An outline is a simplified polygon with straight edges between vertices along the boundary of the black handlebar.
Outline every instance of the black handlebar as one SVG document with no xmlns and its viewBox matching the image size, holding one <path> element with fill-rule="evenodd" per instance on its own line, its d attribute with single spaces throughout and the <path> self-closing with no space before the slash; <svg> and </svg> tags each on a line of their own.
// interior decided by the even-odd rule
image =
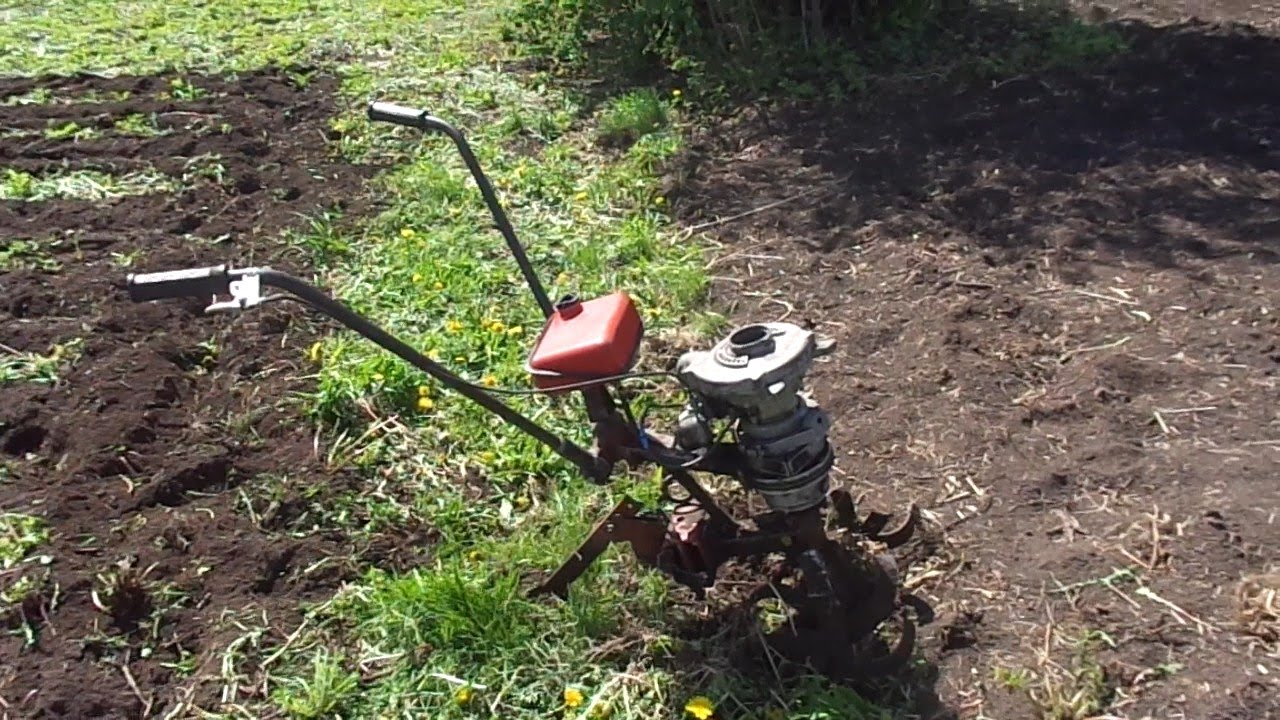
<svg viewBox="0 0 1280 720">
<path fill-rule="evenodd" d="M 233 275 L 226 265 L 209 267 L 141 274 L 130 274 L 127 278 L 127 287 L 130 298 L 138 302 L 154 300 L 193 297 L 209 298 L 216 295 L 228 293 Z"/>
<path fill-rule="evenodd" d="M 411 127 L 426 128 L 424 121 L 431 116 L 427 111 L 414 109 L 388 102 L 372 102 L 368 107 L 368 116 L 370 120 L 377 122 L 387 122 Z"/>
<path fill-rule="evenodd" d="M 557 436 L 413 348 L 313 285 L 297 277 L 268 267 L 233 269 L 222 266 L 134 275 L 130 274 L 127 281 L 130 298 L 136 302 L 194 296 L 207 298 L 215 294 L 229 292 L 231 281 L 255 276 L 262 285 L 283 290 L 439 380 L 442 384 L 474 401 L 531 436 L 577 466 L 584 475 L 596 483 L 608 483 L 614 465 L 604 458 L 590 452 L 569 440 Z"/>
<path fill-rule="evenodd" d="M 536 274 L 488 179 L 462 133 L 452 125 L 424 110 L 418 110 L 387 102 L 371 102 L 367 109 L 369 120 L 377 122 L 387 122 L 404 126 L 440 132 L 446 135 L 453 141 L 479 188 L 500 232 L 504 237 L 529 287 L 545 317 L 550 317 L 554 311 L 554 307 Z"/>
</svg>

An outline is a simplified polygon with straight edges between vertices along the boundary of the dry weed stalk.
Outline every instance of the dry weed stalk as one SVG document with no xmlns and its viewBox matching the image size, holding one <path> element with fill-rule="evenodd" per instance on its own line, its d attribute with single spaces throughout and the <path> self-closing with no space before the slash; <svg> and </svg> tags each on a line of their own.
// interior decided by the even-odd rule
<svg viewBox="0 0 1280 720">
<path fill-rule="evenodd" d="M 1280 643 L 1280 572 L 1270 572 L 1246 576 L 1237 586 L 1236 598 L 1239 608 L 1241 624 L 1245 631 L 1269 643 Z"/>
</svg>

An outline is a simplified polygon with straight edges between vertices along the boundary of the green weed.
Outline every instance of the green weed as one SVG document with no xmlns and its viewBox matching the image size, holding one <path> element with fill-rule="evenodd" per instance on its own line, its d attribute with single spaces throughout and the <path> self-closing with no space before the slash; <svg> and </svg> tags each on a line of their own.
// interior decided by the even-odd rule
<svg viewBox="0 0 1280 720">
<path fill-rule="evenodd" d="M 0 271 L 33 270 L 48 272 L 56 272 L 61 269 L 61 265 L 48 251 L 46 243 L 28 239 L 16 239 L 8 241 L 7 245 L 0 248 Z"/>
<path fill-rule="evenodd" d="M 77 94 L 59 94 L 47 87 L 38 87 L 27 92 L 7 97 L 0 101 L 0 106 L 7 107 L 37 105 L 64 105 L 85 103 L 122 102 L 128 100 L 131 96 L 131 92 L 126 90 L 107 92 L 102 92 L 91 89 Z"/>
<path fill-rule="evenodd" d="M 102 200 L 134 195 L 171 192 L 177 189 L 177 184 L 170 178 L 155 171 L 147 170 L 119 175 L 90 170 L 62 172 L 39 176 L 12 168 L 5 168 L 0 179 L 0 200 L 19 200 L 31 202 L 40 202 L 57 199 Z"/>
<path fill-rule="evenodd" d="M 359 675 L 352 671 L 344 669 L 342 659 L 331 655 L 326 651 L 320 651 L 313 659 L 312 676 L 305 678 L 291 678 L 275 690 L 275 701 L 283 709 L 295 717 L 304 718 L 327 718 L 335 716 L 355 693 L 359 684 Z"/>
<path fill-rule="evenodd" d="M 49 104 L 55 101 L 55 95 L 48 87 L 38 87 L 22 94 L 5 97 L 0 105 L 9 107 L 19 106 Z"/>
<path fill-rule="evenodd" d="M 65 364 L 75 361 L 79 356 L 82 342 L 77 339 L 69 342 L 56 345 L 48 355 L 26 352 L 14 352 L 0 347 L 0 386 L 11 383 L 26 382 L 45 384 L 57 383 L 59 374 Z"/>
<path fill-rule="evenodd" d="M 602 141 L 611 144 L 633 143 L 640 138 L 656 131 L 668 124 L 667 109 L 655 90 L 648 88 L 627 93 L 611 101 L 600 118 L 597 132 Z"/>
<path fill-rule="evenodd" d="M 1028 689 L 1033 679 L 1032 674 L 1027 670 L 1023 668 L 1010 668 L 998 667 L 993 670 L 993 676 L 996 681 L 1004 687 L 1013 691 L 1024 691 Z"/>
<path fill-rule="evenodd" d="M 48 527 L 43 518 L 19 513 L 6 512 L 0 514 L 0 569 L 8 570 L 17 566 L 33 551 L 48 542 Z"/>
<path fill-rule="evenodd" d="M 174 99 L 181 101 L 193 101 L 204 97 L 208 95 L 208 91 L 195 85 L 186 79 L 178 78 L 170 80 L 170 91 L 168 94 Z"/>
<path fill-rule="evenodd" d="M 138 137 L 156 137 L 167 134 L 168 131 L 161 129 L 156 122 L 154 115 L 149 116 L 139 113 L 132 113 L 115 122 L 114 127 L 117 132 L 126 135 Z"/>
<path fill-rule="evenodd" d="M 64 123 L 53 125 L 45 129 L 43 134 L 46 139 L 55 140 L 86 140 L 100 137 L 101 133 L 95 128 L 81 126 L 72 120 Z"/>
<path fill-rule="evenodd" d="M 49 528 L 47 522 L 41 517 L 19 513 L 5 512 L 0 514 L 0 622 L 16 626 L 14 630 L 23 635 L 27 646 L 34 645 L 38 634 L 37 628 L 16 609 L 31 594 L 43 591 L 50 584 L 49 564 L 53 562 L 52 556 L 46 555 L 32 557 L 33 553 L 49 542 Z"/>
</svg>

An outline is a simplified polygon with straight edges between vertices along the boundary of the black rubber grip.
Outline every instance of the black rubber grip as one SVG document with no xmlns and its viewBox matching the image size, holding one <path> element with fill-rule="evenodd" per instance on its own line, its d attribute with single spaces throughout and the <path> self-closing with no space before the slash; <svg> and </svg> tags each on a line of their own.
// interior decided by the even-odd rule
<svg viewBox="0 0 1280 720">
<path fill-rule="evenodd" d="M 370 120 L 378 122 L 388 122 L 411 127 L 422 127 L 423 119 L 428 115 L 428 111 L 415 109 L 387 102 L 373 102 L 368 107 L 368 116 Z"/>
<path fill-rule="evenodd" d="M 136 302 L 187 297 L 208 297 L 229 292 L 231 279 L 227 265 L 209 267 L 141 274 L 130 274 L 127 279 L 127 285 L 130 298 Z"/>
</svg>

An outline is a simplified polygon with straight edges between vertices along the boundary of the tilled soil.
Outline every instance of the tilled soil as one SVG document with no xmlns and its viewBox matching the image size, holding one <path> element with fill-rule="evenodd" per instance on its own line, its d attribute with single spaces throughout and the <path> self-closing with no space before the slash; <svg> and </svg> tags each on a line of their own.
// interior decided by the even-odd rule
<svg viewBox="0 0 1280 720">
<path fill-rule="evenodd" d="M 323 534 L 317 510 L 329 499 L 357 491 L 355 478 L 327 470 L 288 397 L 307 388 L 304 354 L 311 331 L 299 306 L 268 307 L 238 319 L 203 314 L 203 301 L 132 304 L 123 290 L 126 273 L 221 264 L 265 264 L 306 274 L 279 235 L 321 210 L 352 212 L 368 170 L 330 157 L 328 120 L 336 114 L 333 80 L 315 76 L 302 88 L 285 75 L 263 72 L 233 78 L 183 77 L 181 88 L 203 90 L 195 100 L 172 99 L 172 77 L 13 79 L 0 84 L 0 102 L 42 86 L 53 90 L 59 103 L 4 107 L 0 165 L 43 176 L 69 170 L 158 171 L 181 189 L 104 201 L 57 200 L 0 202 L 0 238 L 35 242 L 59 267 L 10 268 L 0 272 L 0 337 L 3 353 L 48 353 L 55 344 L 79 343 L 53 385 L 20 382 L 0 385 L 0 509 L 42 516 L 49 524 L 50 542 L 36 551 L 49 562 L 20 565 L 24 583 L 7 571 L 3 588 L 23 588 L 3 611 L 0 692 L 5 718 L 131 718 L 158 716 L 195 705 L 208 709 L 255 700 L 262 679 L 246 671 L 300 622 L 301 602 L 326 599 L 351 569 L 353 557 L 384 564 L 416 546 L 409 536 L 394 539 L 395 549 L 354 547 L 355 540 Z M 171 132 L 157 137 L 128 137 L 113 122 L 137 112 Z M 42 130 L 69 122 L 101 130 L 97 140 L 46 139 Z"/>
<path fill-rule="evenodd" d="M 920 502 L 933 529 L 903 572 L 940 614 L 920 645 L 933 671 L 916 673 L 896 702 L 929 718 L 1263 718 L 1280 716 L 1280 644 L 1275 617 L 1257 599 L 1279 587 L 1280 483 L 1280 92 L 1280 38 L 1270 33 L 1279 8 L 1247 2 L 1233 18 L 1256 26 L 1137 25 L 1125 29 L 1133 50 L 1103 68 L 1018 77 L 988 88 L 935 87 L 917 78 L 876 87 L 865 105 L 746 110 L 697 142 L 677 204 L 686 224 L 711 232 L 723 245 L 713 266 L 717 299 L 737 323 L 786 319 L 836 338 L 839 350 L 812 377 L 815 396 L 832 413 L 840 479 L 872 509 L 889 510 Z"/>
</svg>

